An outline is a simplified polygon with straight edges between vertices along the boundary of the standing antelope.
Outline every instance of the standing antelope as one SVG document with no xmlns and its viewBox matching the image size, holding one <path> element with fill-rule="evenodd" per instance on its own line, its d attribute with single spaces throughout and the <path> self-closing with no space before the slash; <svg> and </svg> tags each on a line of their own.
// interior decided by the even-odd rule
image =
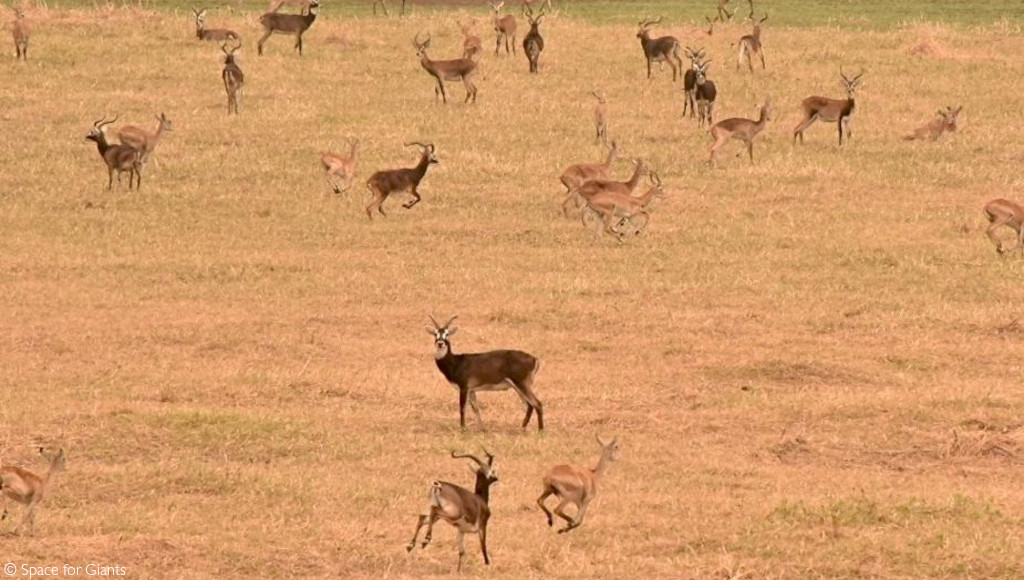
<svg viewBox="0 0 1024 580">
<path fill-rule="evenodd" d="M 34 520 L 35 510 L 39 504 L 45 497 L 49 489 L 52 477 L 65 469 L 65 454 L 63 449 L 59 450 L 57 454 L 49 456 L 43 447 L 39 447 L 39 452 L 49 463 L 49 469 L 45 475 L 41 477 L 18 467 L 0 467 L 0 497 L 3 501 L 3 509 L 0 521 L 8 516 L 7 499 L 11 499 L 26 506 L 25 513 L 22 520 L 15 529 L 16 534 L 27 524 L 30 534 L 34 533 Z"/>
<path fill-rule="evenodd" d="M 122 144 L 116 145 L 109 144 L 104 131 L 104 127 L 113 123 L 117 120 L 117 116 L 108 122 L 105 116 L 101 120 L 94 122 L 93 127 L 85 139 L 96 142 L 99 153 L 108 167 L 108 190 L 112 189 L 112 184 L 114 172 L 118 172 L 119 184 L 121 175 L 125 172 L 129 172 L 129 191 L 132 187 L 133 180 L 137 178 L 136 191 L 141 187 L 141 167 L 140 152 L 131 146 Z"/>
<path fill-rule="evenodd" d="M 462 24 L 460 21 L 459 25 L 464 37 L 463 44 L 463 58 L 468 59 L 475 59 L 476 56 L 482 53 L 482 43 L 479 36 L 472 34 L 472 24 Z"/>
<path fill-rule="evenodd" d="M 768 95 L 760 109 L 760 115 L 757 121 L 744 118 L 731 118 L 721 121 L 713 126 L 710 132 L 715 141 L 710 150 L 709 164 L 713 167 L 715 163 L 715 154 L 718 149 L 731 139 L 741 140 L 746 144 L 751 163 L 753 160 L 753 151 L 754 139 L 760 134 L 771 119 L 772 111 L 771 96 Z"/>
<path fill-rule="evenodd" d="M 228 51 L 226 44 L 221 44 L 221 49 L 225 53 L 224 66 L 222 73 L 222 79 L 227 94 L 228 102 L 228 114 L 234 113 L 238 114 L 239 103 L 241 100 L 244 81 L 244 75 L 242 71 L 235 61 L 234 53 L 241 47 L 241 42 Z"/>
<path fill-rule="evenodd" d="M 16 60 L 20 59 L 27 60 L 27 51 L 29 39 L 29 30 L 24 20 L 24 13 L 16 7 L 12 7 L 15 13 L 15 19 L 11 26 L 12 35 L 16 50 Z"/>
<path fill-rule="evenodd" d="M 381 6 L 385 16 L 389 16 L 389 13 L 387 5 L 387 0 L 373 0 L 372 5 L 373 13 L 376 17 L 377 11 L 377 5 Z M 406 0 L 402 0 L 400 15 L 405 15 L 406 9 Z"/>
<path fill-rule="evenodd" d="M 595 468 L 591 469 L 581 465 L 569 464 L 558 465 L 552 468 L 543 479 L 543 492 L 537 500 L 537 504 L 546 515 L 549 527 L 553 526 L 552 512 L 546 507 L 544 501 L 551 495 L 555 495 L 562 501 L 554 508 L 554 513 L 566 521 L 567 525 L 557 533 L 564 533 L 581 526 L 588 507 L 597 493 L 597 485 L 610 466 L 610 463 L 619 459 L 619 446 L 616 436 L 609 443 L 596 434 L 596 439 L 603 449 Z M 571 518 L 563 510 L 570 505 L 575 505 L 577 514 L 575 518 Z"/>
<path fill-rule="evenodd" d="M 650 28 L 662 21 L 661 16 L 656 20 L 644 20 L 640 22 L 637 37 L 640 41 L 647 63 L 647 79 L 651 78 L 651 62 L 668 62 L 673 71 L 673 83 L 682 69 L 682 61 L 679 55 L 680 42 L 674 37 L 666 36 L 652 39 L 649 34 Z"/>
<path fill-rule="evenodd" d="M 690 112 L 690 117 L 693 118 L 696 112 L 696 98 L 697 76 L 700 69 L 700 65 L 705 55 L 705 48 L 692 49 L 686 46 L 685 51 L 686 56 L 690 59 L 691 65 L 686 71 L 683 78 L 685 97 L 683 115 L 685 117 L 688 107 Z"/>
<path fill-rule="evenodd" d="M 333 188 L 335 194 L 340 194 L 349 189 L 356 174 L 356 154 L 359 141 L 354 139 L 349 139 L 350 150 L 347 155 L 342 155 L 330 152 L 322 152 L 320 156 L 321 163 L 326 172 L 326 177 L 329 183 Z M 339 188 L 336 182 L 332 181 L 332 177 L 342 179 L 345 184 L 345 188 Z"/>
<path fill-rule="evenodd" d="M 717 95 L 717 91 L 715 83 L 707 79 L 706 74 L 710 64 L 713 61 L 709 60 L 698 66 L 696 74 L 696 84 L 694 92 L 698 110 L 698 123 L 701 127 L 705 125 L 711 126 L 713 122 L 713 109 L 715 100 Z"/>
<path fill-rule="evenodd" d="M 850 121 L 855 111 L 855 93 L 859 86 L 863 71 L 851 80 L 840 70 L 841 79 L 847 94 L 847 99 L 834 99 L 817 96 L 808 97 L 802 101 L 803 119 L 794 130 L 794 144 L 798 136 L 803 144 L 805 130 L 818 119 L 828 122 L 838 122 L 839 145 L 842 146 L 844 131 L 848 139 L 852 139 L 852 133 L 849 126 Z"/>
<path fill-rule="evenodd" d="M 523 44 L 524 52 L 528 59 L 530 72 L 535 73 L 539 72 L 539 57 L 544 48 L 544 41 L 539 32 L 539 25 L 545 13 L 543 8 L 535 19 L 532 10 L 529 6 L 525 6 L 525 14 L 530 26 L 530 30 L 524 38 Z"/>
<path fill-rule="evenodd" d="M 274 33 L 283 34 L 290 34 L 295 36 L 295 47 L 302 56 L 302 35 L 312 25 L 316 18 L 319 6 L 319 0 L 310 0 L 308 11 L 305 15 L 287 14 L 269 12 L 262 15 L 259 20 L 264 32 L 263 36 L 257 41 L 258 55 L 263 55 L 263 46 L 266 40 Z"/>
<path fill-rule="evenodd" d="M 607 146 L 608 118 L 608 112 L 606 99 L 603 93 L 599 93 L 591 90 L 591 94 L 597 99 L 598 103 L 594 109 L 594 120 L 596 131 L 596 140 Z"/>
<path fill-rule="evenodd" d="M 904 140 L 908 140 L 927 139 L 931 141 L 935 141 L 945 132 L 957 132 L 957 118 L 962 109 L 961 105 L 955 108 L 950 106 L 945 109 L 937 110 L 938 118 L 914 130 L 912 134 L 904 136 Z"/>
<path fill-rule="evenodd" d="M 448 60 L 431 60 L 427 54 L 427 49 L 432 41 L 428 34 L 426 41 L 420 42 L 418 32 L 413 41 L 413 44 L 417 51 L 422 67 L 436 80 L 435 93 L 435 101 L 439 94 L 446 105 L 446 93 L 444 85 L 444 80 L 462 80 L 467 92 L 465 102 L 476 101 L 477 89 L 472 81 L 477 64 L 474 60 L 467 58 Z"/>
<path fill-rule="evenodd" d="M 569 204 L 575 204 L 577 208 L 585 207 L 585 202 L 598 193 L 610 191 L 628 196 L 632 193 L 649 170 L 645 162 L 641 159 L 632 159 L 635 166 L 634 172 L 626 182 L 615 181 L 605 178 L 592 178 L 584 181 L 570 190 L 562 205 L 563 215 L 569 218 Z M 567 187 L 570 185 L 564 181 Z"/>
<path fill-rule="evenodd" d="M 662 197 L 664 193 L 661 180 L 657 173 L 653 172 L 650 175 L 652 186 L 643 196 L 635 197 L 623 192 L 611 190 L 604 190 L 586 198 L 587 203 L 581 216 L 581 221 L 585 227 L 588 219 L 595 215 L 601 218 L 596 225 L 596 232 L 599 238 L 601 231 L 603 222 L 605 232 L 615 235 L 619 242 L 623 242 L 626 233 L 618 229 L 623 225 L 628 223 L 633 226 L 635 235 L 642 233 L 648 224 L 650 217 L 648 207 L 656 197 Z M 638 224 L 633 221 L 634 218 L 643 218 L 642 222 Z"/>
<path fill-rule="evenodd" d="M 573 190 L 577 188 L 585 182 L 596 179 L 608 179 L 611 169 L 619 153 L 617 142 L 613 140 L 607 156 L 604 162 L 574 164 L 565 169 L 560 177 L 560 181 L 565 185 L 567 194 L 571 194 Z"/>
<path fill-rule="evenodd" d="M 382 204 L 389 195 L 407 191 L 414 197 L 402 206 L 408 210 L 422 199 L 417 190 L 430 165 L 439 163 L 438 158 L 434 155 L 435 149 L 434 144 L 424 144 L 417 142 L 405 143 L 405 147 L 418 146 L 421 151 L 421 157 L 419 163 L 412 168 L 379 171 L 370 176 L 366 185 L 374 197 L 372 201 L 366 208 L 367 215 L 372 220 L 374 207 L 378 210 L 380 214 L 386 217 Z"/>
<path fill-rule="evenodd" d="M 140 152 L 140 161 L 145 163 L 154 151 L 164 132 L 169 132 L 173 130 L 172 122 L 162 113 L 155 119 L 159 122 L 156 131 L 152 133 L 146 131 L 139 127 L 132 125 L 128 125 L 122 128 L 118 132 L 118 136 L 121 144 L 130 146 Z"/>
<path fill-rule="evenodd" d="M 428 494 L 428 514 L 419 515 L 414 535 L 407 547 L 408 553 L 414 549 L 421 528 L 426 524 L 427 530 L 421 547 L 425 548 L 431 542 L 433 525 L 440 518 L 456 528 L 459 557 L 458 568 L 460 572 L 465 554 L 464 541 L 464 533 L 477 533 L 479 538 L 485 565 L 490 563 L 486 545 L 486 530 L 490 515 L 489 502 L 489 488 L 498 482 L 497 472 L 493 465 L 495 456 L 484 449 L 487 459 L 486 463 L 474 455 L 451 453 L 451 457 L 457 459 L 467 458 L 472 460 L 478 465 L 475 469 L 471 467 L 476 479 L 473 492 L 454 484 L 442 481 L 433 481 Z"/>
<path fill-rule="evenodd" d="M 717 9 L 718 13 L 717 19 L 723 23 L 732 20 L 735 13 L 736 9 L 730 12 L 728 8 L 729 0 L 719 0 Z"/>
<path fill-rule="evenodd" d="M 522 424 L 523 429 L 527 427 L 535 410 L 537 414 L 538 431 L 543 430 L 543 417 L 542 404 L 533 392 L 532 387 L 536 374 L 540 367 L 540 360 L 526 352 L 515 350 L 497 350 L 479 353 L 457 355 L 452 353 L 450 338 L 458 329 L 450 325 L 458 316 L 453 316 L 443 327 L 431 316 L 433 327 L 426 327 L 428 333 L 435 338 L 435 360 L 438 368 L 447 380 L 459 390 L 460 427 L 465 429 L 465 409 L 468 401 L 476 415 L 478 425 L 482 423 L 475 395 L 475 391 L 495 391 L 513 388 L 526 406 L 526 414 Z"/>
<path fill-rule="evenodd" d="M 1002 243 L 995 235 L 994 231 L 1003 226 L 1013 229 L 1016 233 L 1016 244 L 1014 248 L 1024 254 L 1024 209 L 1018 204 L 1002 198 L 990 201 L 984 208 L 984 212 L 990 224 L 986 231 L 986 233 L 996 246 L 997 252 L 1002 255 L 1011 251 L 1004 248 Z"/>
<path fill-rule="evenodd" d="M 205 29 L 205 17 L 206 9 L 198 10 L 192 8 L 195 17 L 196 35 L 197 39 L 202 40 L 223 42 L 229 40 L 240 41 L 240 36 L 232 30 L 224 29 Z"/>
<path fill-rule="evenodd" d="M 755 56 L 760 58 L 763 70 L 765 67 L 765 63 L 761 39 L 762 25 L 768 18 L 767 11 L 764 17 L 755 23 L 752 34 L 743 36 L 739 41 L 738 58 L 736 70 L 739 70 L 746 55 L 748 66 L 751 73 L 753 69 L 752 63 Z"/>
<path fill-rule="evenodd" d="M 516 34 L 517 23 L 514 15 L 510 15 L 501 16 L 499 12 L 504 5 L 504 1 L 496 3 L 492 0 L 490 1 L 493 11 L 493 19 L 494 29 L 496 33 L 496 47 L 495 54 L 497 57 L 503 38 L 505 42 L 506 54 L 509 54 L 509 37 L 511 37 L 511 53 L 515 54 Z"/>
</svg>

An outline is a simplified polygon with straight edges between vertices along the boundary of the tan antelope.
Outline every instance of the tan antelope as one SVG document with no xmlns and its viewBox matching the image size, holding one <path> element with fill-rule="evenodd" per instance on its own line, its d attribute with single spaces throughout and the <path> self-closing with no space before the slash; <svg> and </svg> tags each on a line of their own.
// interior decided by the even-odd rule
<svg viewBox="0 0 1024 580">
<path fill-rule="evenodd" d="M 764 17 L 754 24 L 752 34 L 743 36 L 739 41 L 738 58 L 736 70 L 739 70 L 743 63 L 745 55 L 750 72 L 754 72 L 752 63 L 755 56 L 759 58 L 763 69 L 766 69 L 761 39 L 762 25 L 768 18 L 767 11 Z"/>
<path fill-rule="evenodd" d="M 647 79 L 651 78 L 651 62 L 668 62 L 673 71 L 673 83 L 683 68 L 682 61 L 679 55 L 680 43 L 675 37 L 667 36 L 651 39 L 650 34 L 650 28 L 660 23 L 663 19 L 660 17 L 656 20 L 640 20 L 637 36 L 644 52 L 647 65 Z"/>
<path fill-rule="evenodd" d="M 35 511 L 40 503 L 46 496 L 50 488 L 53 476 L 65 469 L 65 454 L 62 448 L 55 454 L 48 454 L 43 447 L 39 447 L 39 453 L 49 462 L 49 469 L 45 475 L 40 477 L 24 469 L 17 467 L 0 467 L 0 497 L 3 501 L 3 509 L 0 521 L 8 516 L 7 500 L 11 499 L 26 506 L 24 515 L 21 521 L 15 529 L 15 533 L 19 533 L 22 528 L 27 525 L 29 534 L 34 533 Z"/>
<path fill-rule="evenodd" d="M 600 191 L 586 198 L 586 205 L 580 218 L 585 228 L 589 219 L 596 216 L 600 218 L 597 222 L 595 233 L 600 236 L 602 223 L 605 232 L 615 235 L 619 242 L 623 242 L 626 232 L 619 229 L 627 223 L 633 226 L 633 233 L 639 235 L 645 230 L 650 218 L 648 208 L 655 198 L 662 197 L 664 193 L 661 180 L 655 171 L 650 173 L 652 187 L 643 195 L 636 197 L 621 192 L 610 190 Z M 642 217 L 642 222 L 638 223 L 633 220 Z"/>
<path fill-rule="evenodd" d="M 347 155 L 343 155 L 330 152 L 321 152 L 320 157 L 321 163 L 326 172 L 326 177 L 329 183 L 333 188 L 335 194 L 340 194 L 346 191 L 350 188 L 356 174 L 356 166 L 357 162 L 356 158 L 359 141 L 355 139 L 349 139 L 350 150 Z M 339 188 L 336 182 L 332 181 L 332 178 L 341 179 L 345 184 L 344 188 Z"/>
<path fill-rule="evenodd" d="M 11 26 L 11 31 L 16 50 L 16 60 L 27 60 L 27 52 L 29 40 L 29 29 L 24 19 L 24 12 L 18 8 L 12 6 L 11 8 L 15 13 L 15 19 Z"/>
<path fill-rule="evenodd" d="M 950 106 L 945 109 L 937 110 L 938 118 L 914 130 L 912 134 L 904 136 L 904 140 L 924 140 L 935 141 L 945 132 L 957 132 L 957 118 L 962 109 L 961 105 L 955 108 Z"/>
<path fill-rule="evenodd" d="M 530 26 L 530 29 L 524 38 L 523 45 L 524 50 L 529 62 L 529 69 L 531 73 L 539 73 L 539 57 L 544 48 L 544 41 L 539 31 L 539 25 L 545 14 L 544 8 L 535 18 L 532 9 L 528 5 L 524 5 L 524 13 Z"/>
<path fill-rule="evenodd" d="M 376 17 L 377 13 L 377 6 L 380 5 L 382 9 L 385 16 L 389 16 L 389 12 L 387 4 L 387 0 L 372 0 L 372 5 L 373 13 Z M 402 0 L 400 14 L 403 15 L 406 13 L 406 0 Z"/>
<path fill-rule="evenodd" d="M 440 163 L 435 154 L 435 148 L 433 144 L 425 144 L 417 142 L 405 143 L 406 147 L 416 146 L 420 148 L 421 154 L 420 161 L 415 167 L 402 169 L 378 171 L 371 176 L 365 184 L 373 196 L 373 200 L 366 208 L 367 215 L 372 221 L 374 208 L 378 210 L 380 214 L 386 217 L 382 204 L 390 195 L 409 191 L 413 198 L 402 206 L 406 209 L 410 209 L 422 199 L 417 190 L 430 165 Z"/>
<path fill-rule="evenodd" d="M 612 168 L 619 154 L 619 149 L 616 141 L 613 140 L 607 156 L 604 162 L 574 164 L 565 169 L 559 179 L 566 188 L 566 194 L 571 194 L 574 190 L 587 181 L 598 179 L 608 179 Z"/>
<path fill-rule="evenodd" d="M 139 151 L 128 145 L 119 144 L 114 146 L 108 142 L 103 128 L 117 121 L 117 116 L 108 122 L 105 115 L 101 120 L 95 122 L 86 139 L 96 142 L 100 154 L 108 168 L 108 191 L 112 188 L 113 175 L 117 171 L 119 182 L 123 173 L 129 173 L 129 191 L 132 187 L 133 181 L 137 178 L 136 191 L 141 187 L 141 155 Z"/>
<path fill-rule="evenodd" d="M 282 7 L 287 6 L 293 7 L 299 9 L 300 14 L 305 14 L 309 6 L 309 0 L 271 0 L 268 6 L 267 12 L 278 12 Z"/>
<path fill-rule="evenodd" d="M 140 161 L 145 163 L 154 151 L 161 138 L 165 132 L 170 132 L 174 129 L 171 120 L 167 118 L 165 114 L 161 113 L 156 119 L 158 123 L 156 131 L 151 133 L 139 127 L 132 125 L 128 125 L 121 128 L 118 132 L 119 140 L 121 144 L 130 146 L 140 152 Z"/>
<path fill-rule="evenodd" d="M 474 533 L 478 535 L 485 566 L 490 564 L 486 543 L 487 527 L 491 513 L 489 507 L 489 488 L 498 482 L 497 470 L 494 466 L 494 456 L 485 449 L 486 462 L 473 455 L 451 453 L 451 457 L 456 459 L 469 458 L 477 464 L 477 468 L 471 468 L 475 475 L 475 486 L 472 492 L 460 486 L 442 481 L 434 481 L 428 492 L 428 514 L 419 515 L 413 537 L 407 547 L 407 551 L 411 552 L 415 547 L 420 530 L 426 525 L 427 531 L 422 544 L 425 549 L 432 539 L 433 526 L 437 520 L 441 519 L 456 528 L 459 557 L 457 570 L 461 571 L 465 554 L 464 537 L 465 533 Z"/>
<path fill-rule="evenodd" d="M 1002 243 L 994 232 L 999 228 L 1005 226 L 1013 229 L 1016 233 L 1016 246 L 1012 249 L 1019 250 L 1024 256 L 1024 209 L 1021 205 L 1002 198 L 990 201 L 984 208 L 984 212 L 990 224 L 986 231 L 986 233 L 996 246 L 997 252 L 1002 255 L 1011 251 L 1004 248 Z"/>
<path fill-rule="evenodd" d="M 594 121 L 596 132 L 596 140 L 607 146 L 608 118 L 608 113 L 607 102 L 603 92 L 599 93 L 595 91 L 590 92 L 598 101 L 594 109 Z"/>
<path fill-rule="evenodd" d="M 494 29 L 496 33 L 496 46 L 495 55 L 498 56 L 502 41 L 505 41 L 506 54 L 509 54 L 509 39 L 511 36 L 511 52 L 515 54 L 516 34 L 517 23 L 514 15 L 510 15 L 501 16 L 499 11 L 504 6 L 504 1 L 496 2 L 492 0 L 490 3 L 493 10 L 493 19 Z"/>
<path fill-rule="evenodd" d="M 556 495 L 560 501 L 553 511 L 557 515 L 566 521 L 566 526 L 557 533 L 564 533 L 579 527 L 583 522 L 588 507 L 597 494 L 597 486 L 612 462 L 619 460 L 619 445 L 616 437 L 607 442 L 597 435 L 596 439 L 603 450 L 595 468 L 591 469 L 581 465 L 565 464 L 555 466 L 543 477 L 543 492 L 537 500 L 538 505 L 546 516 L 549 527 L 554 525 L 552 514 L 544 503 L 549 496 Z M 575 518 L 569 516 L 564 510 L 571 505 L 576 508 Z"/>
<path fill-rule="evenodd" d="M 198 10 L 192 9 L 194 14 L 196 31 L 196 36 L 199 40 L 224 42 L 228 40 L 241 41 L 240 37 L 236 32 L 226 29 L 209 29 L 205 28 L 205 19 L 206 9 Z"/>
<path fill-rule="evenodd" d="M 731 139 L 740 140 L 746 144 L 750 161 L 753 162 L 753 147 L 755 138 L 762 132 L 772 115 L 772 107 L 771 98 L 769 94 L 760 108 L 760 115 L 757 121 L 744 118 L 731 118 L 721 121 L 713 126 L 710 132 L 715 141 L 710 150 L 709 164 L 713 167 L 715 163 L 715 152 Z"/>
<path fill-rule="evenodd" d="M 436 81 L 435 92 L 435 101 L 439 94 L 446 105 L 447 100 L 444 81 L 462 80 L 466 90 L 465 102 L 476 101 L 477 89 L 474 83 L 472 82 L 477 64 L 474 60 L 467 58 L 448 60 L 431 60 L 427 54 L 431 39 L 429 35 L 425 41 L 420 42 L 418 32 L 413 41 L 413 45 L 417 51 L 417 55 L 420 59 L 421 65 Z"/>
<path fill-rule="evenodd" d="M 303 47 L 302 38 L 305 31 L 309 29 L 316 19 L 319 6 L 319 0 L 309 0 L 309 5 L 307 13 L 302 15 L 269 12 L 262 15 L 259 20 L 264 32 L 263 36 L 257 41 L 258 55 L 262 55 L 264 42 L 274 33 L 294 35 L 295 39 L 294 49 L 298 50 L 301 57 Z"/>
<path fill-rule="evenodd" d="M 222 79 L 228 99 L 228 112 L 229 116 L 233 112 L 237 115 L 242 95 L 244 82 L 244 74 L 236 62 L 234 53 L 241 47 L 241 42 L 228 51 L 226 44 L 222 44 L 221 48 L 225 55 L 224 63 L 224 67 L 222 71 Z"/>
<path fill-rule="evenodd" d="M 644 176 L 648 174 L 649 170 L 645 162 L 641 159 L 633 159 L 634 171 L 630 178 L 624 182 L 615 181 L 605 178 L 593 178 L 583 182 L 571 190 L 562 204 L 563 215 L 569 218 L 569 207 L 572 203 L 578 208 L 586 208 L 585 202 L 596 194 L 604 192 L 613 192 L 628 196 L 632 194 Z"/>
<path fill-rule="evenodd" d="M 458 22 L 464 38 L 463 43 L 463 58 L 468 59 L 475 59 L 478 55 L 482 53 L 482 42 L 479 36 L 472 34 L 472 24 L 465 24 Z"/>
<path fill-rule="evenodd" d="M 863 71 L 850 80 L 840 69 L 841 80 L 847 93 L 847 99 L 835 99 L 817 96 L 812 96 L 804 99 L 801 104 L 804 117 L 794 130 L 794 144 L 798 136 L 802 144 L 804 139 L 803 135 L 805 130 L 818 119 L 828 122 L 838 122 L 839 144 L 842 146 L 844 131 L 848 139 L 852 139 L 852 133 L 849 126 L 850 121 L 855 111 L 855 94 L 860 85 Z"/>
</svg>

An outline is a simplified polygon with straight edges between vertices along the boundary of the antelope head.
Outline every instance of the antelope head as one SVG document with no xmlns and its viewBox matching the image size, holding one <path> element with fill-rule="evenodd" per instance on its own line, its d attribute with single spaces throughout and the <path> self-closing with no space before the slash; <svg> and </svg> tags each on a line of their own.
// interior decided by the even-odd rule
<svg viewBox="0 0 1024 580">
<path fill-rule="evenodd" d="M 841 67 L 840 71 L 840 75 L 845 89 L 848 95 L 848 98 L 853 99 L 856 91 L 861 85 L 861 77 L 865 74 L 863 70 L 851 79 L 844 74 Z"/>
<path fill-rule="evenodd" d="M 637 38 L 643 38 L 649 35 L 649 32 L 652 27 L 658 24 L 662 21 L 662 17 L 660 17 L 655 20 L 646 19 L 639 22 L 639 26 L 637 34 Z"/>
<path fill-rule="evenodd" d="M 435 343 L 435 359 L 443 359 L 451 349 L 449 339 L 459 328 L 451 325 L 458 317 L 458 315 L 453 316 L 448 322 L 443 325 L 439 324 L 433 316 L 429 315 L 431 321 L 434 325 L 425 327 L 428 333 L 434 337 Z"/>
<path fill-rule="evenodd" d="M 90 140 L 98 142 L 101 140 L 105 140 L 104 128 L 109 125 L 117 121 L 118 117 L 117 115 L 111 120 L 106 120 L 106 114 L 102 119 L 95 121 L 86 138 L 86 140 Z"/>
<path fill-rule="evenodd" d="M 417 51 L 417 55 L 421 58 L 427 58 L 426 50 L 429 48 L 431 42 L 431 38 L 428 33 L 427 38 L 423 41 L 419 41 L 419 33 L 417 33 L 413 40 L 413 45 Z"/>
<path fill-rule="evenodd" d="M 524 4 L 523 8 L 524 14 L 531 26 L 531 29 L 535 30 L 540 23 L 542 18 L 546 15 L 546 7 L 542 7 L 540 12 L 535 18 L 532 9 L 528 4 Z"/>
<path fill-rule="evenodd" d="M 713 59 L 710 59 L 702 63 L 694 64 L 694 69 L 697 74 L 697 78 L 696 81 L 698 85 L 704 84 L 706 80 L 706 74 Z"/>
<path fill-rule="evenodd" d="M 946 129 L 952 132 L 957 132 L 957 117 L 962 110 L 962 106 L 958 106 L 955 108 L 950 106 L 943 110 L 939 110 L 938 113 L 942 118 Z"/>
<path fill-rule="evenodd" d="M 602 448 L 602 457 L 609 461 L 617 461 L 619 458 L 620 450 L 617 437 L 615 437 L 609 441 L 604 440 L 598 433 L 594 436 L 596 440 Z"/>
<path fill-rule="evenodd" d="M 590 94 L 592 95 L 598 100 L 599 104 L 606 104 L 606 100 L 604 95 L 602 91 L 602 93 L 598 93 L 597 91 L 591 91 Z"/>
<path fill-rule="evenodd" d="M 704 57 L 706 52 L 704 48 L 693 49 L 687 46 L 684 51 L 686 55 L 691 61 L 691 65 L 694 71 L 696 71 L 701 61 Z"/>
<path fill-rule="evenodd" d="M 409 147 L 416 146 L 420 148 L 421 153 L 427 160 L 428 164 L 439 164 L 439 160 L 435 155 L 435 147 L 432 143 L 428 144 L 424 144 L 419 142 L 412 142 L 410 143 L 404 143 L 405 147 Z"/>
<path fill-rule="evenodd" d="M 486 462 L 480 459 L 479 457 L 472 454 L 458 454 L 452 450 L 451 457 L 455 459 L 460 459 L 465 458 L 470 459 L 478 465 L 475 467 L 470 467 L 471 471 L 484 479 L 488 486 L 498 482 L 498 478 L 497 471 L 493 464 L 495 457 L 486 449 L 482 449 L 487 458 Z"/>
<path fill-rule="evenodd" d="M 754 34 L 759 34 L 761 30 L 763 24 L 768 18 L 768 14 L 766 10 L 764 17 L 759 20 L 755 21 L 753 30 Z M 753 20 L 753 17 L 750 18 Z"/>
<path fill-rule="evenodd" d="M 222 44 L 221 48 L 225 55 L 225 64 L 235 64 L 234 58 L 234 54 L 241 46 L 241 41 L 239 40 L 237 44 L 229 50 L 226 43 Z"/>
</svg>

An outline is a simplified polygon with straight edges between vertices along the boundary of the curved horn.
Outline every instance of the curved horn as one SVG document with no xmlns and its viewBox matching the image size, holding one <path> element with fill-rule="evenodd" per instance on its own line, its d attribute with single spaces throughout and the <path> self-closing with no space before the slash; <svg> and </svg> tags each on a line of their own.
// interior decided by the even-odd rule
<svg viewBox="0 0 1024 580">
<path fill-rule="evenodd" d="M 609 444 L 605 440 L 604 441 L 600 435 L 601 434 L 596 433 L 595 436 L 596 441 L 603 447 L 607 446 Z"/>
<path fill-rule="evenodd" d="M 488 459 L 487 463 L 489 467 L 493 466 L 493 462 L 495 458 L 495 456 L 485 447 L 481 446 L 481 448 Z"/>
<path fill-rule="evenodd" d="M 470 459 L 474 461 L 479 465 L 481 469 L 485 469 L 490 466 L 484 462 L 479 458 L 472 454 L 458 454 L 454 451 L 451 452 L 451 457 L 457 459 L 465 458 Z"/>
<path fill-rule="evenodd" d="M 98 129 L 102 129 L 104 127 L 117 121 L 119 115 L 114 115 L 116 116 L 112 119 L 108 121 L 104 121 L 100 123 L 96 126 Z"/>
<path fill-rule="evenodd" d="M 851 82 L 849 78 L 844 74 L 843 69 L 841 64 L 840 69 L 840 74 L 843 79 L 847 82 Z"/>
<path fill-rule="evenodd" d="M 428 316 L 434 325 L 436 329 L 440 329 L 443 328 L 432 315 L 433 314 L 428 314 Z"/>
<path fill-rule="evenodd" d="M 106 115 L 104 115 L 101 119 L 94 122 L 93 127 L 99 129 L 100 127 L 100 123 L 103 123 L 106 119 Z"/>
<path fill-rule="evenodd" d="M 424 144 L 420 142 L 410 142 L 408 143 L 404 143 L 404 146 L 407 147 L 417 146 L 425 149 L 427 146 Z"/>
<path fill-rule="evenodd" d="M 458 317 L 458 315 L 453 315 L 447 322 L 444 327 L 445 328 L 449 327 Z"/>
</svg>

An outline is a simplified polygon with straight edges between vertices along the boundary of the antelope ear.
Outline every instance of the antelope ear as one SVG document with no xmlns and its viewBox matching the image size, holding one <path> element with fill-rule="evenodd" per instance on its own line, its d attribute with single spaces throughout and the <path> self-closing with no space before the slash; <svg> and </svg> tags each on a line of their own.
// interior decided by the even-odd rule
<svg viewBox="0 0 1024 580">
<path fill-rule="evenodd" d="M 448 330 L 448 336 L 452 336 L 453 335 L 457 332 L 458 328 L 459 327 L 450 327 Z"/>
<path fill-rule="evenodd" d="M 434 329 L 429 326 L 425 326 L 425 328 L 428 334 L 430 334 L 432 336 L 436 336 L 436 332 L 435 329 Z"/>
</svg>

